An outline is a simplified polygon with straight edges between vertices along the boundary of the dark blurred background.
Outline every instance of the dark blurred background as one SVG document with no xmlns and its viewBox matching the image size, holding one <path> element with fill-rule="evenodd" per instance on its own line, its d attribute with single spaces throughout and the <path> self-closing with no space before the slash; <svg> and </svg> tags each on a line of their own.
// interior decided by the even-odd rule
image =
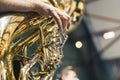
<svg viewBox="0 0 120 80">
<path fill-rule="evenodd" d="M 83 18 L 76 29 L 68 34 L 69 36 L 67 41 L 63 49 L 64 57 L 62 60 L 62 64 L 60 66 L 57 70 L 53 79 L 54 80 L 58 79 L 57 78 L 57 76 L 63 67 L 70 65 L 74 67 L 76 69 L 78 76 L 80 79 L 81 80 L 120 80 L 120 8 L 120 0 L 84 0 L 85 4 L 85 6 Z"/>
</svg>

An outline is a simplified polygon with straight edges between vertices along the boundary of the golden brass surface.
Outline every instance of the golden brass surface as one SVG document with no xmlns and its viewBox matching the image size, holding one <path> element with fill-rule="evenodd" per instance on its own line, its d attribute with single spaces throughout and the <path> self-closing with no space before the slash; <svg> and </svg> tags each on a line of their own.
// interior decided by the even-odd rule
<svg viewBox="0 0 120 80">
<path fill-rule="evenodd" d="M 59 31 L 57 26 L 54 21 L 53 18 L 50 18 L 39 16 L 35 13 L 11 13 L 4 16 L 0 17 L 0 80 L 51 80 L 54 74 L 55 70 L 59 67 L 61 62 L 61 57 L 62 59 L 63 55 L 62 49 L 67 39 L 67 32 L 70 32 L 76 24 L 77 23 L 78 24 L 79 23 L 81 18 L 83 15 L 84 6 L 84 2 L 82 1 L 80 1 L 76 3 L 74 1 L 70 0 L 41 0 L 50 5 L 52 5 L 69 14 L 71 18 L 70 23 L 71 21 L 71 28 L 69 31 L 63 30 L 65 31 Z M 18 78 L 15 77 L 15 69 L 13 65 L 14 60 L 15 61 L 19 61 L 20 63 L 20 70 Z"/>
</svg>

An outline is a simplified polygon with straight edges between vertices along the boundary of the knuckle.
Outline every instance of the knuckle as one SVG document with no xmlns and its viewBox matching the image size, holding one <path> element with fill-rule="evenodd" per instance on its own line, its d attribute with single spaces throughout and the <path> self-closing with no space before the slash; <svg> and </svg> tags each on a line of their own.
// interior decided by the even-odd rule
<svg viewBox="0 0 120 80">
<path fill-rule="evenodd" d="M 71 18 L 69 16 L 65 16 L 65 19 L 68 20 Z"/>
<path fill-rule="evenodd" d="M 67 17 L 68 21 L 70 18 L 69 14 Z"/>
<path fill-rule="evenodd" d="M 50 8 L 49 11 L 50 14 L 53 15 L 55 11 L 54 10 Z"/>
</svg>

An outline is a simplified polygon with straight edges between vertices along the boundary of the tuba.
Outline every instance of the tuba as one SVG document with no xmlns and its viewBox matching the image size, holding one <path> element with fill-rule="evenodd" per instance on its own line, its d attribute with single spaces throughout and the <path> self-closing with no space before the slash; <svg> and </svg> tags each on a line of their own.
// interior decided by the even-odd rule
<svg viewBox="0 0 120 80">
<path fill-rule="evenodd" d="M 35 13 L 9 13 L 2 16 L 0 18 L 0 80 L 52 80 L 52 78 L 56 69 L 60 66 L 63 55 L 62 49 L 67 39 L 67 33 L 70 32 L 65 30 L 63 31 L 59 31 L 57 26 L 54 21 L 53 18 L 49 18 L 41 16 L 39 16 Z M 80 2 L 84 3 L 82 2 L 84 1 L 80 1 L 76 4 L 76 2 L 71 0 L 41 0 L 43 1 L 47 4 L 51 5 L 60 9 L 61 10 L 65 11 L 67 13 L 71 16 L 71 24 L 76 25 L 74 24 L 78 23 L 81 18 L 81 17 L 83 14 L 83 8 L 82 8 L 79 10 L 78 11 L 79 3 Z M 80 14 L 82 15 L 77 15 Z M 79 21 L 78 19 L 79 16 Z"/>
</svg>

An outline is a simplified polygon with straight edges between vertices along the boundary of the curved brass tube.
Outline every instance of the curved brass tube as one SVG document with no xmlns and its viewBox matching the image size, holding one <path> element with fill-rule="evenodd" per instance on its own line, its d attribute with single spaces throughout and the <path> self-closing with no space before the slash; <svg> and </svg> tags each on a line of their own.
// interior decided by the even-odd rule
<svg viewBox="0 0 120 80">
<path fill-rule="evenodd" d="M 39 16 L 35 13 L 11 13 L 0 18 L 0 43 L 0 80 L 48 80 L 52 79 L 53 76 L 55 71 L 59 66 L 61 62 L 63 55 L 62 49 L 67 39 L 67 32 L 69 32 L 72 30 L 67 31 L 65 30 L 61 32 L 58 29 L 58 27 L 54 22 L 52 18 L 48 18 Z M 66 12 L 71 16 L 71 24 L 75 26 L 80 20 L 83 13 L 84 6 L 82 1 L 80 1 L 76 3 L 74 1 L 70 0 L 41 0 L 44 1 L 46 3 Z M 20 69 L 19 76 L 17 79 L 15 76 L 16 74 L 14 73 L 15 69 L 13 66 L 13 61 L 15 61 L 16 60 L 20 62 Z M 81 9 L 81 5 L 83 5 L 82 7 Z M 79 21 L 78 19 L 79 17 Z"/>
</svg>

